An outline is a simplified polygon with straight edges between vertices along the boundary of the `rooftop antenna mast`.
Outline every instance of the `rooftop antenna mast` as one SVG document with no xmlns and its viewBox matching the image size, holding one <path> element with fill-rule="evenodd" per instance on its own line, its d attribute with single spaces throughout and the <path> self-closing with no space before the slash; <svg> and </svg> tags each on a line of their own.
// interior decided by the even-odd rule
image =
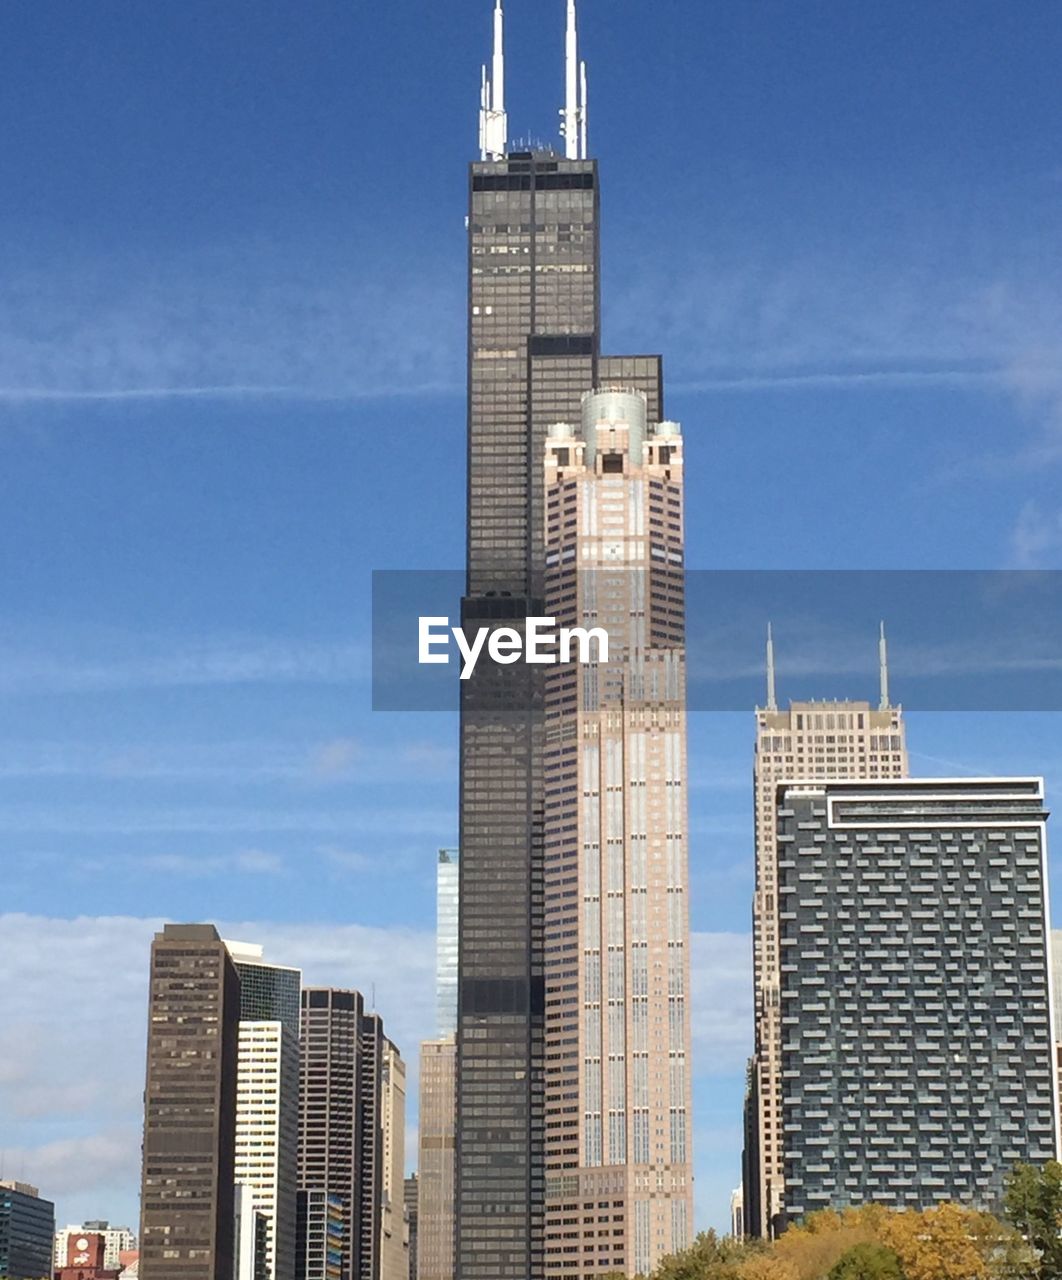
<svg viewBox="0 0 1062 1280">
<path fill-rule="evenodd" d="M 486 64 L 482 69 L 479 136 L 481 159 L 485 161 L 504 159 L 507 147 L 507 116 L 505 108 L 504 27 L 504 13 L 502 0 L 496 0 L 494 16 L 493 55 L 489 78 Z"/>
<path fill-rule="evenodd" d="M 890 710 L 888 663 L 887 644 L 884 621 L 880 624 L 879 647 L 880 693 L 879 711 Z"/>
<path fill-rule="evenodd" d="M 766 710 L 777 712 L 775 658 L 772 626 L 769 621 L 767 628 L 767 647 L 766 651 L 767 663 L 767 703 Z"/>
<path fill-rule="evenodd" d="M 565 140 L 565 154 L 567 159 L 586 159 L 588 150 L 587 143 L 587 80 L 586 63 L 579 60 L 576 9 L 576 0 L 568 0 L 567 9 L 566 53 L 566 83 L 565 106 L 561 112 L 562 120 L 561 133 Z"/>
</svg>

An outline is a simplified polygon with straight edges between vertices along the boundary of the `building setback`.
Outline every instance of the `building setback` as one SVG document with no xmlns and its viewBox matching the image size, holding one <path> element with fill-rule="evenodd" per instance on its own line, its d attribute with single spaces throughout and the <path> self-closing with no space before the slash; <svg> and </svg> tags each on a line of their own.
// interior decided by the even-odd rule
<svg viewBox="0 0 1062 1280">
<path fill-rule="evenodd" d="M 235 966 L 213 926 L 202 924 L 168 924 L 153 940 L 151 955 L 139 1267 L 141 1280 L 232 1280 L 234 1257 L 234 1204 L 236 1097 L 240 983 Z"/>
<path fill-rule="evenodd" d="M 469 174 L 468 423 L 467 581 L 461 621 L 468 628 L 522 627 L 524 618 L 541 614 L 544 561 L 543 458 L 547 427 L 556 421 L 578 421 L 583 392 L 616 379 L 647 392 L 652 420 L 659 420 L 660 362 L 657 357 L 606 358 L 600 354 L 598 170 L 587 154 L 585 96 L 576 96 L 580 79 L 576 48 L 574 0 L 569 0 L 568 96 L 564 155 L 548 149 L 509 149 L 506 124 L 501 0 L 496 0 L 493 72 L 484 74 L 481 120 L 481 157 Z M 456 1270 L 463 1280 L 525 1280 L 543 1275 L 544 1175 L 543 777 L 541 668 L 524 665 L 483 671 L 462 684 L 460 796 L 461 900 L 457 1089 Z"/>
<path fill-rule="evenodd" d="M 877 708 L 864 701 L 800 701 L 780 710 L 776 699 L 773 639 L 768 634 L 768 705 L 757 710 L 754 774 L 755 824 L 755 887 L 753 913 L 754 1010 L 754 1056 L 749 1065 L 744 1121 L 743 1186 L 744 1231 L 750 1236 L 773 1237 L 783 1208 L 784 1184 L 778 909 L 776 874 L 776 789 L 782 779 L 879 779 L 907 777 L 909 769 L 902 709 L 890 703 L 884 634 L 880 642 L 881 692 Z"/>
<path fill-rule="evenodd" d="M 1057 1155 L 1057 1084 L 1052 1037 L 1043 783 L 1027 779 L 905 781 L 796 783 L 779 785 L 777 862 L 780 905 L 782 1046 L 786 1221 L 792 1222 L 817 1209 L 872 1202 L 900 1209 L 956 1201 L 998 1210 L 1006 1176 L 1018 1160 L 1039 1164 Z"/>
<path fill-rule="evenodd" d="M 0 1179 L 0 1275 L 7 1280 L 39 1280 L 52 1274 L 53 1246 L 55 1227 L 54 1203 L 40 1197 L 38 1189 L 30 1184 Z"/>
<path fill-rule="evenodd" d="M 270 964 L 264 960 L 262 948 L 254 943 L 227 942 L 241 981 L 241 1014 L 239 1032 L 236 1144 L 236 1181 L 251 1188 L 254 1209 L 264 1218 L 264 1265 L 266 1280 L 295 1280 L 295 1233 L 299 1108 L 299 1039 L 301 972 L 295 968 Z"/>
</svg>

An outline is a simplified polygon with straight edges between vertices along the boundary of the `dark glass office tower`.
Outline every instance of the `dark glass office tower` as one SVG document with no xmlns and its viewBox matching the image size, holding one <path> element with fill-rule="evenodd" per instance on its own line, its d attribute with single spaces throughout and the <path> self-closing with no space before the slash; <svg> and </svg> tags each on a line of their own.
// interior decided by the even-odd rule
<svg viewBox="0 0 1062 1280">
<path fill-rule="evenodd" d="M 55 1234 L 55 1214 L 53 1202 L 40 1198 L 37 1188 L 24 1183 L 0 1180 L 0 1275 L 7 1280 L 35 1280 L 53 1273 L 53 1242 Z"/>
<path fill-rule="evenodd" d="M 144 1280 L 230 1280 L 233 1270 L 234 1193 L 240 979 L 225 945 L 211 925 L 167 924 L 152 944 L 141 1207 L 140 1270 Z"/>
<path fill-rule="evenodd" d="M 544 551 L 543 464 L 547 426 L 558 421 L 579 421 L 583 393 L 614 380 L 647 393 L 652 421 L 662 416 L 659 357 L 600 357 L 598 170 L 595 161 L 543 151 L 515 151 L 471 164 L 469 197 L 468 488 L 467 593 L 462 603 L 462 623 L 470 633 L 482 627 L 522 627 L 523 618 L 542 614 Z M 544 1133 L 543 1054 L 543 889 L 542 668 L 521 664 L 501 669 L 485 664 L 461 687 L 460 882 L 456 1232 L 457 1276 L 462 1280 L 528 1280 L 543 1273 Z"/>
</svg>

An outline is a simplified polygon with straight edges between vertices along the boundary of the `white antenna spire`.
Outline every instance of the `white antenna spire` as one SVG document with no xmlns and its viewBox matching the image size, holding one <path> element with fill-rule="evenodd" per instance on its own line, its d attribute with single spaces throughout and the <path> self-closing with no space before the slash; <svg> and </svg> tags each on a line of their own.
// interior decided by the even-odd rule
<svg viewBox="0 0 1062 1280">
<path fill-rule="evenodd" d="M 770 621 L 767 626 L 767 647 L 766 651 L 767 661 L 767 703 L 766 710 L 777 712 L 775 659 L 772 626 Z"/>
<path fill-rule="evenodd" d="M 482 69 L 479 137 L 481 160 L 503 160 L 507 146 L 507 117 L 505 109 L 504 24 L 504 13 L 502 0 L 496 0 L 494 16 L 493 54 L 490 75 L 485 64 Z"/>
<path fill-rule="evenodd" d="M 890 710 L 888 664 L 887 645 L 884 622 L 882 621 L 880 626 L 879 649 L 880 689 L 880 697 L 879 710 L 883 711 Z"/>
<path fill-rule="evenodd" d="M 565 140 L 565 153 L 567 159 L 585 159 L 587 155 L 587 79 L 585 62 L 580 62 L 578 56 L 578 42 L 575 0 L 568 0 L 567 8 L 565 106 L 561 112 L 562 120 L 561 133 Z"/>
</svg>

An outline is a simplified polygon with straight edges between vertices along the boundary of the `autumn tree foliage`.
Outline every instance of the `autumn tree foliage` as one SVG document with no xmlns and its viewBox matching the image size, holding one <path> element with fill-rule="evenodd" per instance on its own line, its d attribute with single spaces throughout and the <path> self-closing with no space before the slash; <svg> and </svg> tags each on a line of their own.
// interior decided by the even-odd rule
<svg viewBox="0 0 1062 1280">
<path fill-rule="evenodd" d="M 1016 1228 L 983 1211 L 948 1203 L 930 1209 L 894 1211 L 875 1205 L 812 1214 L 770 1244 L 739 1242 L 710 1232 L 700 1236 L 688 1251 L 665 1260 L 652 1280 L 1062 1280 L 1062 1271 L 1040 1272 L 1037 1252 Z"/>
</svg>

